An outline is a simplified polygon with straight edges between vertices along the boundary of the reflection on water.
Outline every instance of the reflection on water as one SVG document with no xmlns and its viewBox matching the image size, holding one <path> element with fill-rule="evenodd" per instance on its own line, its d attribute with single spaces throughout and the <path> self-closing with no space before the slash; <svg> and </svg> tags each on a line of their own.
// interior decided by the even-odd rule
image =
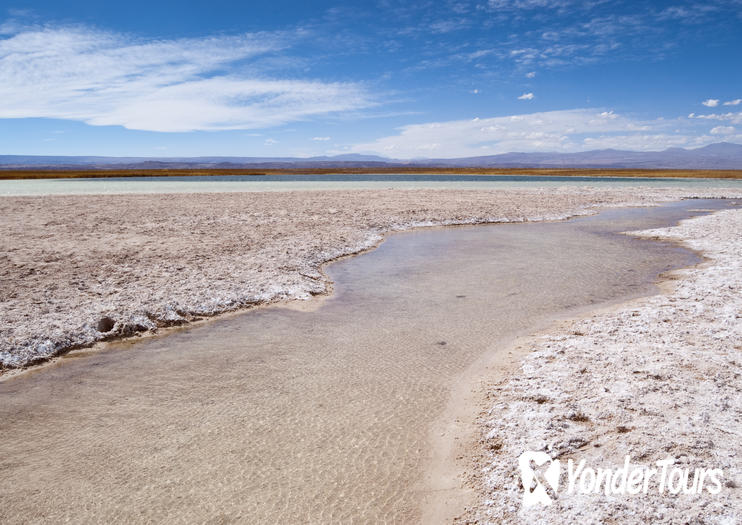
<svg viewBox="0 0 742 525">
<path fill-rule="evenodd" d="M 386 188 L 415 189 L 429 188 L 438 189 L 497 189 L 572 186 L 589 186 L 607 188 L 637 186 L 643 187 L 742 188 L 742 180 L 720 179 L 634 178 L 618 177 L 581 177 L 505 175 L 361 174 L 330 174 L 326 175 L 271 175 L 167 177 L 147 177 L 84 179 L 0 180 L 0 195 L 85 194 L 221 192 L 357 189 L 382 189 Z"/>
<path fill-rule="evenodd" d="M 316 310 L 308 312 L 278 307 L 260 309 L 153 339 L 112 345 L 109 350 L 60 361 L 57 365 L 0 384 L 0 522 L 31 521 L 141 522 L 148 521 L 286 523 L 416 521 L 420 494 L 413 490 L 428 452 L 427 430 L 446 402 L 452 380 L 505 336 L 537 326 L 566 309 L 647 293 L 659 271 L 699 261 L 695 255 L 677 247 L 615 234 L 629 227 L 663 226 L 688 215 L 688 209 L 723 205 L 717 202 L 690 201 L 657 208 L 609 211 L 598 216 L 558 223 L 484 226 L 427 230 L 393 235 L 374 252 L 335 263 L 327 269 L 335 284 L 335 294 Z"/>
</svg>

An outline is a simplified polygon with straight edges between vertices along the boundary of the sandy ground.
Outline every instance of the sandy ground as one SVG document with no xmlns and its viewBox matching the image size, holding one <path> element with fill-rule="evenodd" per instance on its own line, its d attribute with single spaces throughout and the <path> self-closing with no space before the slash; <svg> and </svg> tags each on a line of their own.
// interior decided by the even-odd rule
<svg viewBox="0 0 742 525">
<path fill-rule="evenodd" d="M 0 259 L 2 263 L 0 286 L 0 371 L 39 362 L 71 349 L 98 341 L 136 334 L 258 304 L 326 293 L 331 286 L 320 268 L 324 262 L 374 246 L 386 232 L 428 225 L 556 219 L 589 212 L 596 207 L 629 204 L 643 205 L 693 196 L 714 197 L 729 195 L 729 190 L 679 190 L 563 188 L 559 189 L 486 191 L 414 190 L 148 195 L 12 197 L 0 198 Z"/>
<path fill-rule="evenodd" d="M 531 352 L 516 373 L 488 389 L 489 409 L 480 417 L 482 441 L 474 479 L 481 492 L 481 504 L 463 520 L 482 523 L 742 523 L 742 409 L 742 211 L 730 210 L 685 221 L 676 227 L 642 232 L 643 236 L 674 239 L 704 253 L 709 261 L 698 267 L 675 272 L 666 294 L 650 297 L 561 326 L 540 338 L 528 340 L 524 349 Z M 661 493 L 654 481 L 646 494 L 568 494 L 567 461 L 583 461 L 592 469 L 621 469 L 626 455 L 631 455 L 631 465 L 657 467 L 654 462 L 670 457 L 681 470 L 689 469 L 689 487 L 693 484 L 695 468 L 721 468 L 721 491 L 714 496 L 705 489 L 701 495 Z M 517 458 L 525 451 L 542 451 L 561 462 L 562 475 L 552 506 L 524 506 Z"/>
</svg>

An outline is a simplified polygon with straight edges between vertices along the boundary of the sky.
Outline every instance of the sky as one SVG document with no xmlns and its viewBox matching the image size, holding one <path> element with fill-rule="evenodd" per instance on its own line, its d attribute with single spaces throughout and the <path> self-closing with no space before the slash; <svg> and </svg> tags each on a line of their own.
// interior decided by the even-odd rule
<svg viewBox="0 0 742 525">
<path fill-rule="evenodd" d="M 298 1 L 149 1 L 105 2 L 98 0 L 35 1 L 7 0 L 0 9 L 0 154 L 136 156 L 151 157 L 220 156 L 300 157 L 348 154 L 369 154 L 401 159 L 478 156 L 517 151 L 572 152 L 599 149 L 661 150 L 674 147 L 695 148 L 717 142 L 742 143 L 742 0 L 647 2 L 579 0 Z"/>
</svg>

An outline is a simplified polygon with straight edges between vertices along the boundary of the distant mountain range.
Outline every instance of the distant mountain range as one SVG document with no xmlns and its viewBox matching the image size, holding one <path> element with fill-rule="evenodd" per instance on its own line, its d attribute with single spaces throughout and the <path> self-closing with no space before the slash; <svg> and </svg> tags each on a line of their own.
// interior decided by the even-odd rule
<svg viewBox="0 0 742 525">
<path fill-rule="evenodd" d="M 722 142 L 695 149 L 672 148 L 654 152 L 641 152 L 609 149 L 570 153 L 523 153 L 517 152 L 488 156 L 446 159 L 430 159 L 400 160 L 371 155 L 361 155 L 355 154 L 301 158 L 265 157 L 125 157 L 0 155 L 0 169 L 186 169 L 190 168 L 231 169 L 294 169 L 426 167 L 477 168 L 579 168 L 634 169 L 742 169 L 742 145 Z"/>
</svg>

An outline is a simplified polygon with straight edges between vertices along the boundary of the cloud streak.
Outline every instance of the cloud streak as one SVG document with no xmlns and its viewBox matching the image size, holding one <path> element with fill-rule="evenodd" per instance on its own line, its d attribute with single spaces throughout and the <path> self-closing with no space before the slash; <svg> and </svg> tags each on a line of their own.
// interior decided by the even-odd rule
<svg viewBox="0 0 742 525">
<path fill-rule="evenodd" d="M 707 123 L 694 121 L 695 117 L 667 120 L 663 119 L 639 120 L 600 109 L 575 109 L 478 119 L 415 124 L 402 127 L 398 134 L 381 138 L 373 142 L 352 146 L 351 151 L 359 153 L 373 153 L 403 159 L 426 157 L 461 157 L 491 155 L 512 152 L 534 152 L 541 151 L 570 152 L 609 148 L 648 151 L 664 149 L 670 147 L 699 147 L 718 141 L 721 134 L 725 135 L 725 140 L 740 141 L 742 136 L 734 134 L 735 128 L 715 126 L 713 133 Z M 737 119 L 722 118 L 733 123 Z"/>
<path fill-rule="evenodd" d="M 700 115 L 693 113 L 689 114 L 688 117 L 690 119 L 713 120 L 718 121 L 725 121 L 729 122 L 733 124 L 742 124 L 742 112 L 729 112 L 727 113 L 719 113 L 721 114 L 714 113 L 710 114 Z"/>
<path fill-rule="evenodd" d="M 4 28 L 5 37 L 0 39 L 0 118 L 18 118 L 37 117 L 75 120 L 94 125 L 117 125 L 139 130 L 174 132 L 263 128 L 316 116 L 369 107 L 374 103 L 363 87 L 355 83 L 325 82 L 309 79 L 275 79 L 262 76 L 253 62 L 283 49 L 288 45 L 280 34 L 257 34 L 169 40 L 138 40 L 125 35 L 77 26 L 61 27 Z"/>
</svg>

